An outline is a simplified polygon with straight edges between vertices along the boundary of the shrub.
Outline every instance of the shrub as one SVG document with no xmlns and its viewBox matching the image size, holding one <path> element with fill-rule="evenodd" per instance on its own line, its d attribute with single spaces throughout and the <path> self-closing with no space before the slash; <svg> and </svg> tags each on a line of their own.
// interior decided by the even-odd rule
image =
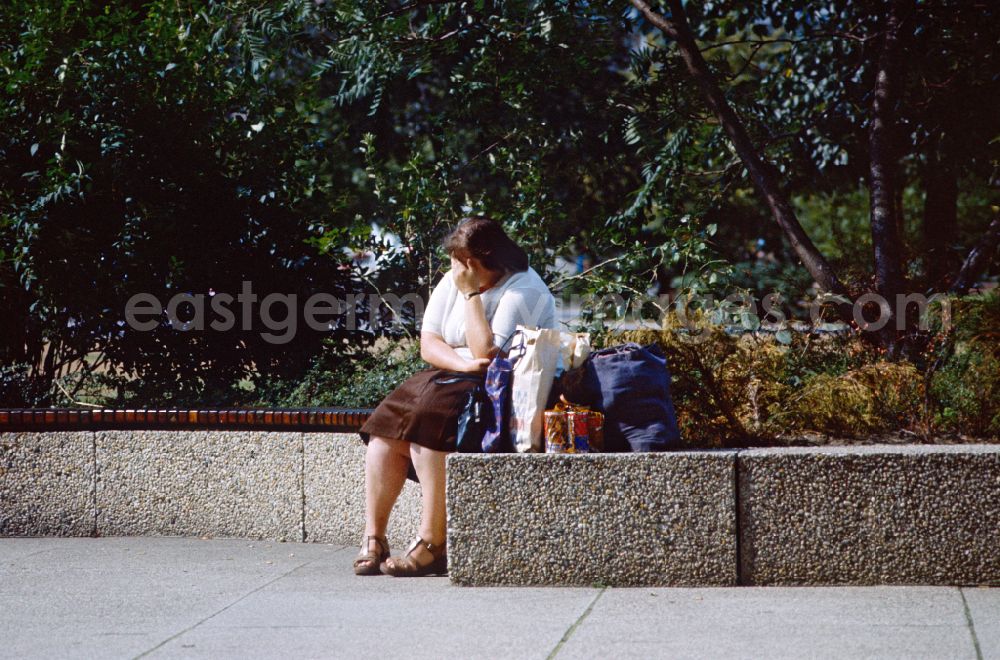
<svg viewBox="0 0 1000 660">
<path fill-rule="evenodd" d="M 381 346 L 377 346 L 360 360 L 356 369 L 334 394 L 333 399 L 338 405 L 356 407 L 374 407 L 387 395 L 407 378 L 428 365 L 419 357 L 419 344 L 415 342 L 402 342 L 384 341 Z"/>
<path fill-rule="evenodd" d="M 40 405 L 47 399 L 48 391 L 47 385 L 44 380 L 32 375 L 31 366 L 23 363 L 16 363 L 11 365 L 0 366 L 0 406 L 7 407 L 32 407 Z"/>
<path fill-rule="evenodd" d="M 408 377 L 427 366 L 420 357 L 418 342 L 409 340 L 391 340 L 383 338 L 367 349 L 357 352 L 350 360 L 330 351 L 317 358 L 300 382 L 291 384 L 286 381 L 272 381 L 261 387 L 258 396 L 260 405 L 319 407 L 373 407 Z"/>
<path fill-rule="evenodd" d="M 933 354 L 936 358 L 929 371 L 929 400 L 934 412 L 934 426 L 943 430 L 972 436 L 1000 437 L 1000 324 L 1000 292 L 994 291 L 952 301 L 953 327 L 946 332 L 939 332 L 940 340 L 935 342 Z"/>
<path fill-rule="evenodd" d="M 699 447 L 719 447 L 793 442 L 804 433 L 852 437 L 907 428 L 924 428 L 925 393 L 923 379 L 914 364 L 886 362 L 856 335 L 839 336 L 793 333 L 790 345 L 781 344 L 769 333 L 731 333 L 698 317 L 691 328 L 682 328 L 675 317 L 669 317 L 664 330 L 634 330 L 607 337 L 606 343 L 633 341 L 643 344 L 658 343 L 666 355 L 672 378 L 672 393 L 684 443 Z"/>
<path fill-rule="evenodd" d="M 809 432 L 848 437 L 888 432 L 920 425 L 923 420 L 924 384 L 920 374 L 913 364 L 880 361 L 838 375 L 822 373 L 809 377 L 799 389 L 787 392 L 781 407 L 770 419 L 772 431 L 778 436 L 786 433 Z"/>
<path fill-rule="evenodd" d="M 234 404 L 240 399 L 228 389 L 255 371 L 290 377 L 301 374 L 327 334 L 300 323 L 293 342 L 274 345 L 243 324 L 213 332 L 179 331 L 161 314 L 155 328 L 143 332 L 126 323 L 126 303 L 136 294 L 154 294 L 164 305 L 175 295 L 239 294 L 243 282 L 251 282 L 260 301 L 273 292 L 305 299 L 317 291 L 343 296 L 363 288 L 339 262 L 339 252 L 322 253 L 306 241 L 318 236 L 344 245 L 351 228 L 368 228 L 367 220 L 355 220 L 355 201 L 345 191 L 358 169 L 346 131 L 357 112 L 334 112 L 309 63 L 326 51 L 320 32 L 338 24 L 333 9 L 305 0 L 258 8 L 246 2 L 178 3 L 161 0 L 138 3 L 9 1 L 0 6 L 0 65 L 5 93 L 0 100 L 0 274 L 0 363 L 29 362 L 46 395 L 57 392 L 54 382 L 71 365 L 97 353 L 127 379 L 134 396 L 147 405 Z M 341 335 L 362 342 L 365 333 L 338 330 Z M 17 395 L 3 395 L 5 404 L 16 405 Z M 318 219 L 329 225 L 319 233 Z"/>
<path fill-rule="evenodd" d="M 696 315 L 691 328 L 684 327 L 671 315 L 662 330 L 643 329 L 592 335 L 595 348 L 629 341 L 659 345 L 666 354 L 672 377 L 672 393 L 684 442 L 691 447 L 717 447 L 800 443 L 805 434 L 849 439 L 906 431 L 925 437 L 941 434 L 1000 439 L 1000 350 L 994 329 L 1000 321 L 1000 295 L 992 294 L 954 301 L 955 323 L 948 332 L 938 327 L 928 350 L 917 362 L 891 362 L 856 334 L 837 335 L 794 332 L 786 345 L 767 332 L 731 332 Z M 301 379 L 265 379 L 236 383 L 217 393 L 205 383 L 197 391 L 172 393 L 184 405 L 210 405 L 216 399 L 266 406 L 340 407 L 373 407 L 405 379 L 426 365 L 420 357 L 418 341 L 382 339 L 346 354 L 343 345 L 322 352 Z M 74 374 L 60 380 L 75 399 L 31 388 L 28 368 L 21 366 L 0 370 L 0 391 L 41 398 L 52 395 L 62 405 L 83 401 L 105 405 L 157 405 L 142 381 L 132 381 L 110 374 L 89 374 L 81 383 Z"/>
<path fill-rule="evenodd" d="M 959 347 L 943 368 L 935 374 L 931 381 L 931 395 L 935 404 L 934 425 L 941 429 L 966 435 L 996 437 L 1000 436 L 1000 360 L 995 350 L 982 350 L 981 346 L 966 344 Z"/>
</svg>

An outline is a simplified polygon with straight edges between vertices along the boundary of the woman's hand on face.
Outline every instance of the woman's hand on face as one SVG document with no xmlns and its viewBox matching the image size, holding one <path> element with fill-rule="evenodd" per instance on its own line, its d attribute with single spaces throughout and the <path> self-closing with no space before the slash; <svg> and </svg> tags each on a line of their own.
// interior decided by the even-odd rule
<svg viewBox="0 0 1000 660">
<path fill-rule="evenodd" d="M 475 374 L 485 374 L 491 361 L 491 358 L 475 358 L 471 359 L 466 359 L 466 363 L 463 372 Z"/>
<path fill-rule="evenodd" d="M 479 278 L 477 272 L 466 262 L 464 262 L 452 256 L 451 261 L 454 285 L 464 295 L 479 290 L 480 286 Z"/>
</svg>

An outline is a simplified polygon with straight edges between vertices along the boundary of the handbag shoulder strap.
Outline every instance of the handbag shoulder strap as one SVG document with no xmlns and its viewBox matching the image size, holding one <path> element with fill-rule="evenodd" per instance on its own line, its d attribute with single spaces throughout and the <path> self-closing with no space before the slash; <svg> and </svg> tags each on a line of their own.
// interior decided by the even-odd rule
<svg viewBox="0 0 1000 660">
<path fill-rule="evenodd" d="M 433 383 L 442 385 L 451 384 L 464 381 L 482 382 L 482 377 L 475 374 L 465 374 L 454 372 L 446 376 L 438 376 L 433 379 Z"/>
<path fill-rule="evenodd" d="M 504 353 L 508 345 L 516 336 L 519 340 L 517 346 L 511 346 L 511 350 L 508 354 L 508 359 L 510 359 L 510 354 L 516 350 L 520 350 L 522 353 L 525 348 L 525 335 L 523 331 L 519 329 L 515 329 L 515 331 L 510 334 L 500 347 L 500 349 L 494 358 L 496 360 Z"/>
<path fill-rule="evenodd" d="M 464 374 L 456 372 L 452 372 L 445 376 L 438 376 L 433 379 L 434 384 L 444 385 L 451 384 L 463 381 L 474 381 L 478 383 L 483 383 L 483 377 L 476 374 Z M 521 336 L 521 345 L 523 346 L 524 339 L 523 334 L 520 330 L 515 330 L 503 343 L 500 349 L 494 357 L 491 363 L 496 364 L 508 343 L 512 340 L 515 335 Z"/>
</svg>

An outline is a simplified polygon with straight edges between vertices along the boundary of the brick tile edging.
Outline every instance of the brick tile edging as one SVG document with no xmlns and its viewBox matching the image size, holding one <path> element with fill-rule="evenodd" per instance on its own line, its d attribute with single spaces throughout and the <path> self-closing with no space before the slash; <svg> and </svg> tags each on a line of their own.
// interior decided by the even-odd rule
<svg viewBox="0 0 1000 660">
<path fill-rule="evenodd" d="M 0 409 L 0 432 L 32 431 L 36 432 L 55 431 L 130 429 L 141 430 L 288 430 L 348 433 L 356 432 L 368 418 L 373 409 L 353 408 L 292 408 L 284 409 L 254 408 L 172 409 L 49 408 L 45 409 Z"/>
</svg>

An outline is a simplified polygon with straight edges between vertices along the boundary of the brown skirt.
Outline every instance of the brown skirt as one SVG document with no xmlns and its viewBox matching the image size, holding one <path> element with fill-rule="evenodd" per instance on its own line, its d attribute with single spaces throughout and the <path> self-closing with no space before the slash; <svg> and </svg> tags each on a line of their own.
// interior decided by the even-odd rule
<svg viewBox="0 0 1000 660">
<path fill-rule="evenodd" d="M 401 384 L 382 401 L 359 430 L 359 434 L 367 446 L 371 436 L 402 440 L 440 451 L 453 452 L 456 448 L 457 421 L 467 398 L 467 394 L 475 385 L 477 381 L 467 380 L 469 376 L 431 367 L 416 373 Z M 434 382 L 438 378 L 444 379 L 459 376 L 467 379 L 443 384 Z M 484 382 L 482 376 L 477 382 Z"/>
</svg>

